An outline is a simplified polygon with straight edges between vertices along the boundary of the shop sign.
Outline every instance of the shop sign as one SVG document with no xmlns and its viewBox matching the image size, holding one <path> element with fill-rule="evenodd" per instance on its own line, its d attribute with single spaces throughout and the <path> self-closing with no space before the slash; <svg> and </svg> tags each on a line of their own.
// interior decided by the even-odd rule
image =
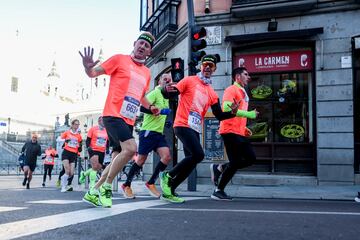
<svg viewBox="0 0 360 240">
<path fill-rule="evenodd" d="M 313 70 L 313 55 L 311 50 L 300 50 L 302 51 L 297 51 L 274 53 L 248 54 L 240 54 L 235 57 L 233 63 L 235 68 L 238 67 L 247 67 L 248 72 L 252 73 L 267 72 L 292 71 L 299 70 L 303 71 L 306 70 Z"/>
</svg>

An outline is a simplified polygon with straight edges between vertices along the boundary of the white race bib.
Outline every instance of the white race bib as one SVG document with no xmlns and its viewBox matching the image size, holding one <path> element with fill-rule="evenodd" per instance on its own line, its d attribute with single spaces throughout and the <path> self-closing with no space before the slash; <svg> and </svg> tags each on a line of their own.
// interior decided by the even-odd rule
<svg viewBox="0 0 360 240">
<path fill-rule="evenodd" d="M 96 146 L 103 147 L 105 147 L 106 143 L 106 139 L 104 138 L 98 137 L 96 141 Z"/>
<path fill-rule="evenodd" d="M 76 148 L 78 144 L 78 143 L 77 139 L 70 139 L 69 143 L 68 141 L 68 146 L 72 148 Z"/>
<path fill-rule="evenodd" d="M 135 120 L 136 116 L 137 113 L 140 105 L 140 101 L 132 97 L 126 96 L 125 96 L 120 112 L 122 116 L 123 116 L 130 119 Z"/>
<path fill-rule="evenodd" d="M 190 112 L 188 119 L 188 124 L 190 127 L 191 128 L 199 133 L 201 132 L 201 127 L 202 123 L 201 116 L 199 113 L 195 112 Z"/>
</svg>

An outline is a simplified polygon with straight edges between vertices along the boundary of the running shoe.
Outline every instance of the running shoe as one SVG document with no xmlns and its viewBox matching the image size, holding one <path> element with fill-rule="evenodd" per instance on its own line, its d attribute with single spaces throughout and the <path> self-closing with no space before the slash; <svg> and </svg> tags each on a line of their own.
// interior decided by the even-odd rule
<svg viewBox="0 0 360 240">
<path fill-rule="evenodd" d="M 26 185 L 26 189 L 30 189 L 30 184 L 28 182 Z"/>
<path fill-rule="evenodd" d="M 155 184 L 150 184 L 147 182 L 146 181 L 145 185 L 148 190 L 150 195 L 156 198 L 159 198 L 161 194 L 160 193 L 156 188 Z"/>
<path fill-rule="evenodd" d="M 86 202 L 96 207 L 100 207 L 101 205 L 101 203 L 100 203 L 98 195 L 94 195 L 90 194 L 90 191 L 87 191 L 87 192 L 84 196 L 82 200 L 85 202 Z"/>
<path fill-rule="evenodd" d="M 160 199 L 166 201 L 173 203 L 184 203 L 185 201 L 184 199 L 173 195 L 169 195 L 161 194 Z"/>
<path fill-rule="evenodd" d="M 72 185 L 67 185 L 66 188 L 66 190 L 70 192 L 71 191 L 73 191 L 73 189 Z"/>
<path fill-rule="evenodd" d="M 122 187 L 121 185 L 123 192 L 124 199 L 125 198 L 130 199 L 134 199 L 135 197 L 135 195 L 134 195 L 132 190 L 130 186 L 125 186 L 127 185 L 122 184 Z"/>
<path fill-rule="evenodd" d="M 217 190 L 217 191 L 215 190 L 211 196 L 212 199 L 222 201 L 231 201 L 232 199 L 233 198 L 229 196 L 222 190 Z"/>
<path fill-rule="evenodd" d="M 99 189 L 100 194 L 99 197 L 100 202 L 103 207 L 110 208 L 112 205 L 112 191 L 111 187 L 107 187 L 101 186 Z"/>
<path fill-rule="evenodd" d="M 213 183 L 217 188 L 218 185 L 218 181 L 220 176 L 222 172 L 221 173 L 218 169 L 219 164 L 212 164 L 210 165 L 211 179 Z"/>
<path fill-rule="evenodd" d="M 25 186 L 27 181 L 27 177 L 26 179 L 25 177 L 22 183 L 23 186 Z"/>
<path fill-rule="evenodd" d="M 56 183 L 56 187 L 59 188 L 61 187 L 61 180 L 58 179 Z"/>
<path fill-rule="evenodd" d="M 42 187 L 45 187 L 45 183 L 42 183 Z"/>
<path fill-rule="evenodd" d="M 66 187 L 62 187 L 61 190 L 62 194 L 63 193 L 67 192 L 67 188 Z"/>
<path fill-rule="evenodd" d="M 355 198 L 355 202 L 356 202 L 360 203 L 360 192 L 358 192 L 358 196 L 356 197 Z"/>
<path fill-rule="evenodd" d="M 86 179 L 86 177 L 83 170 L 82 172 L 81 170 L 79 178 L 79 182 L 80 184 L 84 184 Z"/>
<path fill-rule="evenodd" d="M 170 188 L 169 183 L 171 179 L 171 178 L 168 173 L 169 172 L 164 171 L 159 174 L 160 178 L 160 184 L 162 191 L 163 195 L 169 196 L 172 195 L 171 190 L 171 186 Z"/>
</svg>

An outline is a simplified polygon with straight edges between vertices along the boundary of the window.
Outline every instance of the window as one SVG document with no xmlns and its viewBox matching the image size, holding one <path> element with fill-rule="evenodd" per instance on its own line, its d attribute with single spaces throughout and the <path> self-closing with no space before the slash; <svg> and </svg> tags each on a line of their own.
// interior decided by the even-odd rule
<svg viewBox="0 0 360 240">
<path fill-rule="evenodd" d="M 252 80 L 249 84 L 249 91 L 250 102 L 249 109 L 257 109 L 260 114 L 258 119 L 254 120 L 249 120 L 248 124 L 253 133 L 252 140 L 260 142 L 278 142 L 301 143 L 309 143 L 313 142 L 312 110 L 310 98 L 312 100 L 311 72 L 302 73 L 289 72 L 289 73 L 251 74 Z"/>
<path fill-rule="evenodd" d="M 143 26 L 146 22 L 148 18 L 148 0 L 141 0 L 141 26 Z"/>
<path fill-rule="evenodd" d="M 12 77 L 11 84 L 11 92 L 18 92 L 18 78 L 16 77 Z"/>
</svg>

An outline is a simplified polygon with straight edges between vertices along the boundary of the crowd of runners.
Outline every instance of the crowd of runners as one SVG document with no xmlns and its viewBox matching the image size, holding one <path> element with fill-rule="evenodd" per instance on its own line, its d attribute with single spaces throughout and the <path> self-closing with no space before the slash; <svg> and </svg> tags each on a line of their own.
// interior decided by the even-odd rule
<svg viewBox="0 0 360 240">
<path fill-rule="evenodd" d="M 134 49 L 130 55 L 117 54 L 111 57 L 101 64 L 93 59 L 94 48 L 87 47 L 80 53 L 85 72 L 91 79 L 103 74 L 110 75 L 110 85 L 102 115 L 98 120 L 98 124 L 90 129 L 85 142 L 91 168 L 80 173 L 79 182 L 84 184 L 88 176 L 89 182 L 89 188 L 82 200 L 97 207 L 112 207 L 112 184 L 117 175 L 122 171 L 130 159 L 137 155 L 128 172 L 125 182 L 121 186 L 124 197 L 130 199 L 135 198 L 131 185 L 134 176 L 143 166 L 149 154 L 153 151 L 159 155 L 160 160 L 155 167 L 152 175 L 145 185 L 151 195 L 157 198 L 174 203 L 183 203 L 184 199 L 179 196 L 176 191 L 179 186 L 205 157 L 203 147 L 201 146 L 200 135 L 205 115 L 210 107 L 215 117 L 220 121 L 219 133 L 223 140 L 229 161 L 224 164 L 210 164 L 210 171 L 214 189 L 211 198 L 217 200 L 229 200 L 233 199 L 224 190 L 238 169 L 250 166 L 257 159 L 249 140 L 252 133 L 247 127 L 247 119 L 256 119 L 260 113 L 255 109 L 248 110 L 249 98 L 246 92 L 245 88 L 251 79 L 245 67 L 233 68 L 232 75 L 233 84 L 226 88 L 221 102 L 212 87 L 213 75 L 220 60 L 219 55 L 206 55 L 201 59 L 200 72 L 194 76 L 189 76 L 176 83 L 172 82 L 171 74 L 165 73 L 159 78 L 157 86 L 153 90 L 148 92 L 151 78 L 150 70 L 145 66 L 146 58 L 150 56 L 155 39 L 149 32 L 143 32 L 134 43 Z M 73 191 L 72 182 L 77 158 L 82 149 L 83 140 L 79 131 L 79 120 L 75 119 L 71 123 L 70 129 L 61 135 L 64 142 L 61 158 L 63 166 L 63 170 L 59 176 L 58 183 L 61 187 L 61 192 Z M 165 138 L 164 129 L 168 125 L 167 116 L 171 111 L 169 107 L 169 100 L 179 98 L 174 122 L 172 127 L 176 136 L 182 143 L 185 157 L 172 168 L 167 167 L 171 161 L 170 147 Z M 50 147 L 45 153 L 44 158 L 47 165 L 43 181 L 44 187 L 47 174 L 51 179 L 51 171 L 57 152 Z M 133 136 L 133 128 L 139 111 L 145 113 L 139 135 L 139 142 L 138 147 Z M 33 164 L 25 164 L 23 185 L 28 187 L 31 180 L 31 174 L 34 169 Z M 26 155 L 35 157 L 40 154 L 39 149 L 28 150 L 24 145 L 23 152 L 27 151 Z M 111 153 L 111 161 L 105 165 L 104 158 Z M 156 188 L 155 183 L 159 176 L 161 190 Z M 102 176 L 97 178 L 100 171 Z M 360 201 L 360 193 L 357 199 Z"/>
</svg>

